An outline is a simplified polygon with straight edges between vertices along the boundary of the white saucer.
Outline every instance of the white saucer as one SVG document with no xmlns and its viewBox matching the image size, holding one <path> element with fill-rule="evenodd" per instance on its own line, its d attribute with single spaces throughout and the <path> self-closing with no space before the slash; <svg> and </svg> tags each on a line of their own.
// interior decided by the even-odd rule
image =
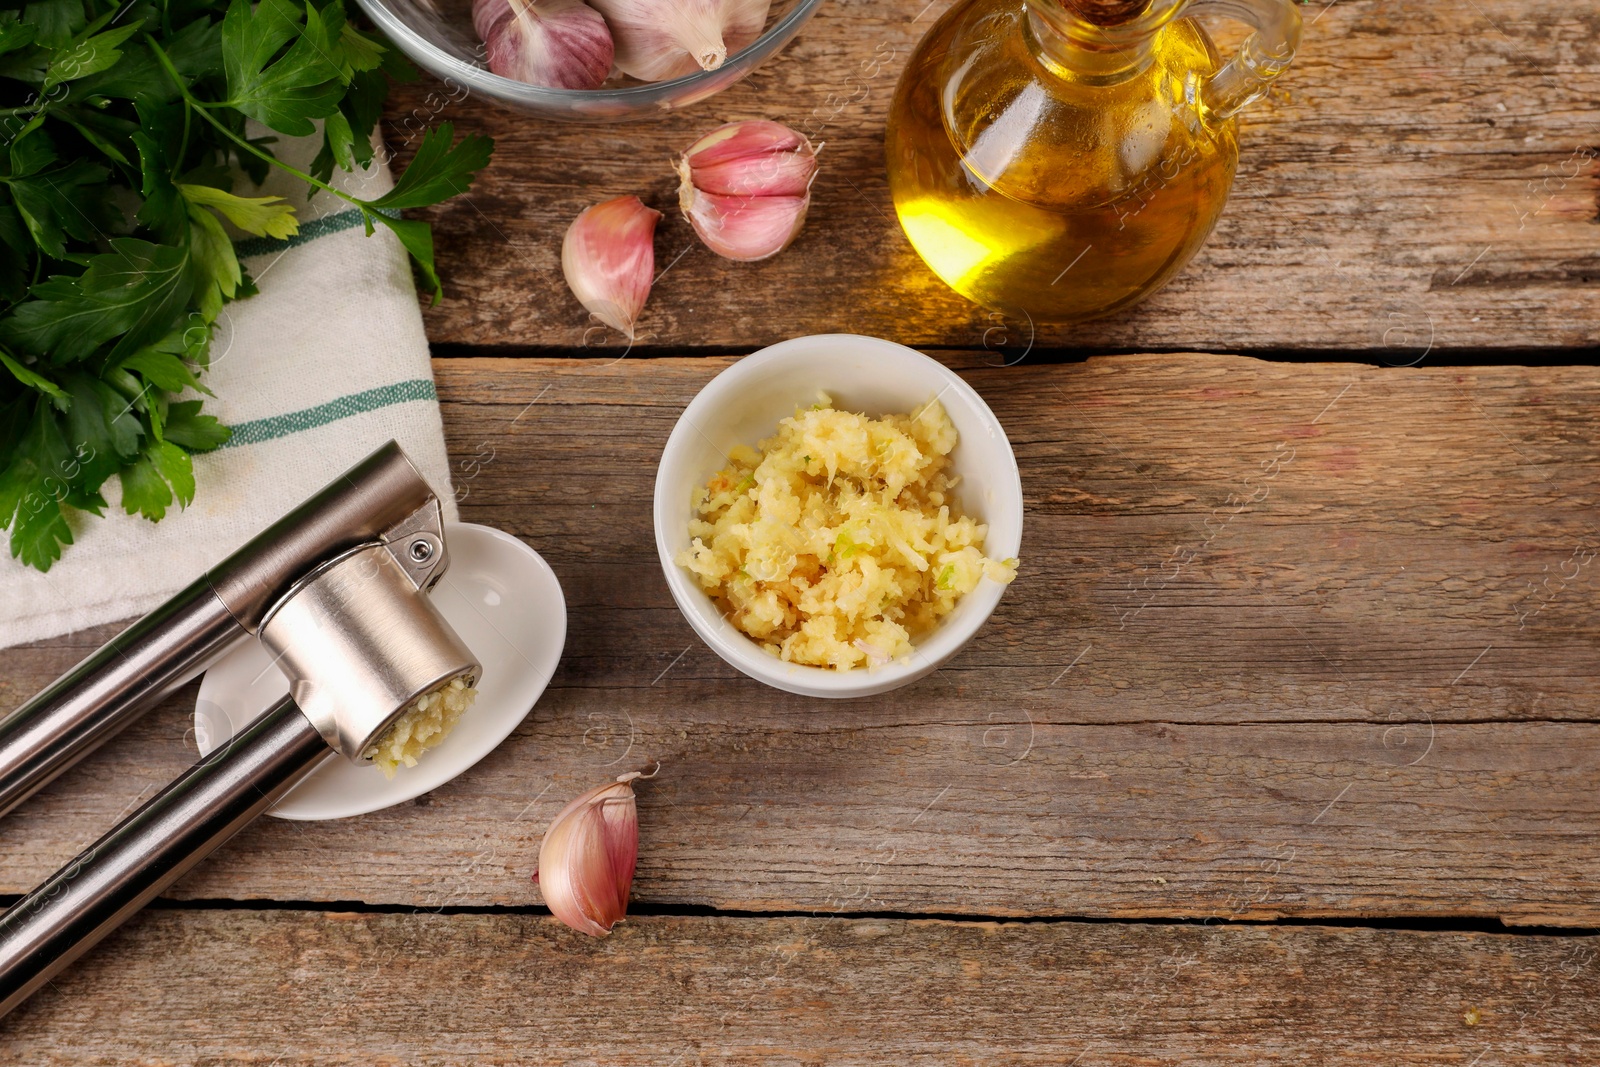
<svg viewBox="0 0 1600 1067">
<path fill-rule="evenodd" d="M 543 692 L 559 660 L 566 634 L 566 609 L 560 585 L 544 559 L 517 538 L 494 528 L 451 522 L 444 528 L 451 564 L 431 594 L 434 603 L 480 661 L 483 669 L 476 701 L 441 744 L 421 757 L 416 768 L 400 767 L 391 781 L 375 766 L 354 764 L 337 755 L 327 760 L 289 792 L 269 813 L 290 820 L 315 820 L 347 817 L 375 811 L 416 797 L 455 778 L 489 753 L 517 727 Z M 288 693 L 288 683 L 259 642 L 251 639 L 216 663 L 204 676 L 195 710 L 196 739 L 202 756 L 232 736 Z"/>
</svg>

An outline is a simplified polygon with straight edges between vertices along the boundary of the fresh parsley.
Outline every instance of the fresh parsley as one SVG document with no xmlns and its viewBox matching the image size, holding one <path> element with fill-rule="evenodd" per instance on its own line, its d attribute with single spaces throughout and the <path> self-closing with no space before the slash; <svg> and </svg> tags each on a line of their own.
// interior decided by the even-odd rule
<svg viewBox="0 0 1600 1067">
<path fill-rule="evenodd" d="M 390 81 L 416 77 L 395 51 L 347 21 L 344 0 L 132 0 L 38 0 L 24 4 L 0 0 L 0 529 L 8 529 L 12 556 L 47 571 L 72 539 L 68 509 L 104 514 L 106 481 L 119 478 L 123 510 L 155 520 L 192 501 L 195 489 L 191 455 L 223 445 L 230 434 L 191 394 L 211 395 L 203 383 L 214 321 L 225 303 L 254 293 L 223 222 L 252 235 L 282 239 L 298 233 L 295 206 L 283 198 L 250 193 L 274 166 L 360 210 L 368 233 L 383 225 L 396 234 L 439 299 L 429 225 L 400 214 L 463 193 L 490 158 L 492 141 L 473 134 L 456 141 L 448 122 L 428 131 L 390 193 L 368 201 L 330 186 L 332 173 L 371 163 L 373 131 Z M 289 137 L 322 133 L 321 149 L 307 171 L 291 168 L 272 153 L 273 137 L 247 134 L 247 118 Z"/>
</svg>

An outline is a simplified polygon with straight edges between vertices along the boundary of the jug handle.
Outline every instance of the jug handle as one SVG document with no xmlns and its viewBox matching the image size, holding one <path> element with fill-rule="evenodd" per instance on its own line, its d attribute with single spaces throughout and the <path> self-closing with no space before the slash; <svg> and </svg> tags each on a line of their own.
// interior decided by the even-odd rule
<svg viewBox="0 0 1600 1067">
<path fill-rule="evenodd" d="M 1185 16 L 1211 14 L 1242 22 L 1256 29 L 1242 43 L 1234 57 L 1206 79 L 1201 90 L 1201 102 L 1216 118 L 1227 119 L 1261 97 L 1276 77 L 1290 66 L 1300 42 L 1302 20 L 1295 0 L 1194 0 L 1184 12 Z"/>
</svg>

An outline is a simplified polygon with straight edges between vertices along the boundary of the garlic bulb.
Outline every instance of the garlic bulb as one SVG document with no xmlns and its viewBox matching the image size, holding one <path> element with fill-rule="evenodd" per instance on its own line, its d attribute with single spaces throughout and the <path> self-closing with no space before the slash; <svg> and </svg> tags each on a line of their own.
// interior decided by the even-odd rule
<svg viewBox="0 0 1600 1067">
<path fill-rule="evenodd" d="M 567 805 L 553 820 L 541 844 L 538 871 L 533 877 L 553 915 L 570 927 L 593 936 L 605 936 L 625 915 L 636 865 L 638 842 L 637 808 L 631 781 L 645 776 L 632 771 L 613 782 L 591 789 Z"/>
<path fill-rule="evenodd" d="M 636 321 L 649 293 L 654 276 L 653 234 L 661 213 L 647 207 L 635 196 L 624 196 L 598 204 L 582 212 L 567 229 L 562 248 L 562 267 L 568 286 L 583 306 L 606 324 L 622 332 L 632 341 Z"/>
<path fill-rule="evenodd" d="M 564 89 L 592 89 L 601 85 L 611 70 L 614 48 L 610 30 L 600 14 L 581 0 L 473 0 L 473 24 L 486 45 L 488 69 L 501 76 L 536 85 Z"/>
<path fill-rule="evenodd" d="M 678 162 L 680 207 L 703 242 L 715 253 L 737 261 L 761 260 L 782 251 L 800 231 L 809 206 L 810 186 L 817 172 L 816 150 L 804 136 L 774 121 L 759 120 L 726 124 L 697 141 Z"/>
<path fill-rule="evenodd" d="M 615 64 L 622 72 L 645 81 L 659 81 L 720 67 L 730 52 L 737 52 L 755 40 L 763 30 L 771 0 L 593 0 L 610 27 L 615 43 Z"/>
</svg>

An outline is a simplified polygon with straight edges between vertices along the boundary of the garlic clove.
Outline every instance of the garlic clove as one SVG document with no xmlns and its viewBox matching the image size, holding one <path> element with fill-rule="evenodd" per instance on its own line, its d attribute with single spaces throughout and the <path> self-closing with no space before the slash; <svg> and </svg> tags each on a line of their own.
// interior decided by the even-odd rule
<svg viewBox="0 0 1600 1067">
<path fill-rule="evenodd" d="M 486 46 L 488 67 L 493 73 L 534 85 L 567 89 L 592 89 L 601 85 L 609 74 L 614 54 L 613 36 L 600 13 L 581 0 L 473 0 L 473 23 Z"/>
<path fill-rule="evenodd" d="M 661 213 L 645 206 L 636 196 L 624 196 L 598 204 L 582 212 L 568 228 L 562 246 L 562 267 L 568 286 L 583 306 L 607 325 L 634 339 L 636 321 L 647 299 L 652 283 L 654 270 L 653 235 Z"/>
<path fill-rule="evenodd" d="M 566 806 L 552 822 L 540 847 L 538 871 L 533 877 L 553 915 L 566 925 L 592 936 L 604 936 L 625 916 L 636 866 L 638 843 L 637 807 L 631 782 L 642 774 L 633 772 L 584 793 Z"/>
<path fill-rule="evenodd" d="M 703 136 L 682 154 L 684 161 L 693 167 L 699 169 L 762 155 L 793 152 L 803 149 L 808 156 L 813 154 L 809 140 L 793 129 L 772 120 L 749 120 L 727 123 Z"/>
<path fill-rule="evenodd" d="M 802 134 L 768 119 L 726 124 L 703 137 L 688 149 L 678 162 L 680 207 L 704 243 L 718 254 L 739 261 L 763 260 L 787 247 L 801 229 L 809 206 L 810 187 L 817 173 L 816 150 Z"/>
<path fill-rule="evenodd" d="M 615 41 L 615 64 L 624 73 L 644 81 L 659 81 L 720 67 L 731 52 L 736 52 L 753 42 L 763 30 L 771 0 L 594 0 L 594 5 L 605 18 Z"/>
<path fill-rule="evenodd" d="M 815 157 L 797 152 L 787 152 L 762 158 L 759 166 L 751 166 L 740 160 L 693 168 L 693 185 L 702 191 L 721 195 L 744 196 L 805 195 L 817 168 Z"/>
<path fill-rule="evenodd" d="M 704 192 L 686 184 L 680 188 L 680 206 L 701 239 L 714 253 L 735 261 L 757 261 L 773 256 L 788 246 L 799 233 L 809 206 L 809 196 L 727 196 Z"/>
</svg>

